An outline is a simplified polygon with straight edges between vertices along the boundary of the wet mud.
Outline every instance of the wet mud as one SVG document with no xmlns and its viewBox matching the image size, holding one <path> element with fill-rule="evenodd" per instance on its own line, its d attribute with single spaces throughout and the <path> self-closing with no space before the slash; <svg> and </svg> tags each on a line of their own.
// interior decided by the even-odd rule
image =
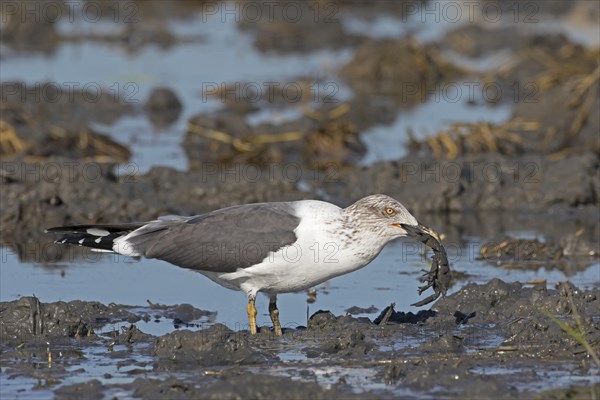
<svg viewBox="0 0 600 400">
<path fill-rule="evenodd" d="M 193 398 L 200 393 L 210 398 L 258 396 L 273 397 L 285 390 L 292 398 L 333 398 L 362 395 L 377 398 L 393 398 L 408 391 L 414 396 L 433 395 L 447 397 L 530 398 L 541 391 L 528 389 L 529 379 L 539 379 L 543 387 L 551 387 L 555 376 L 579 377 L 590 382 L 597 369 L 583 342 L 597 350 L 600 340 L 600 290 L 580 290 L 567 281 L 551 288 L 544 283 L 531 285 L 495 279 L 484 285 L 469 284 L 435 303 L 430 310 L 415 314 L 382 307 L 386 320 L 334 315 L 327 311 L 318 311 L 310 317 L 307 327 L 286 328 L 281 339 L 267 327 L 260 328 L 259 334 L 252 336 L 246 330 L 234 331 L 220 324 L 197 330 L 180 329 L 158 337 L 144 334 L 134 324 L 143 319 L 146 312 L 115 304 L 107 306 L 95 302 L 43 303 L 31 297 L 0 304 L 3 373 L 7 376 L 30 376 L 44 380 L 47 388 L 60 398 L 82 393 L 108 394 L 119 389 L 135 397 Z M 109 376 L 75 385 L 59 385 L 66 369 L 76 374 L 84 374 L 90 349 L 106 352 L 105 359 L 126 359 L 129 377 L 146 370 L 156 374 L 177 373 L 176 377 L 164 379 L 135 379 L 126 384 L 112 383 Z M 364 373 L 364 367 L 371 372 L 362 388 L 352 382 Z M 32 363 L 52 363 L 41 372 L 26 368 Z M 593 395 L 598 387 L 586 386 L 571 390 Z M 101 328 L 117 322 L 125 323 L 120 330 Z M 318 372 L 323 369 L 331 371 L 323 377 Z"/>
<path fill-rule="evenodd" d="M 210 163 L 217 163 L 221 165 L 250 164 L 259 168 L 265 169 L 272 165 L 281 165 L 294 163 L 314 169 L 345 168 L 352 166 L 362 158 L 367 150 L 359 135 L 358 127 L 344 115 L 351 111 L 349 105 L 343 104 L 326 112 L 314 112 L 299 119 L 278 124 L 268 123 L 251 126 L 246 122 L 244 116 L 230 110 L 212 114 L 195 116 L 188 122 L 188 131 L 184 142 L 187 146 L 191 169 L 203 169 Z"/>
<path fill-rule="evenodd" d="M 14 397 L 28 397 L 32 389 L 41 397 L 72 398 L 126 397 L 187 399 L 196 398 L 455 398 L 580 399 L 599 398 L 600 308 L 600 274 L 583 289 L 567 281 L 554 285 L 543 278 L 545 272 L 560 271 L 568 278 L 597 267 L 600 254 L 600 124 L 598 47 L 581 44 L 563 32 L 533 32 L 479 23 L 455 26 L 431 41 L 408 33 L 385 38 L 350 27 L 358 23 L 376 26 L 389 18 L 404 22 L 415 2 L 317 2 L 313 4 L 291 1 L 291 7 L 300 7 L 302 18 L 290 24 L 277 13 L 272 21 L 235 21 L 235 26 L 264 58 L 306 56 L 318 52 L 350 52 L 344 62 L 323 69 L 327 76 L 302 75 L 293 80 L 310 95 L 292 103 L 277 89 L 272 99 L 255 102 L 236 90 L 251 73 L 223 85 L 223 91 L 236 101 L 220 103 L 215 111 L 188 109 L 195 99 L 183 97 L 170 84 L 160 83 L 136 106 L 115 95 L 90 102 L 90 91 L 67 91 L 52 83 L 1 82 L 0 87 L 0 244 L 16 253 L 20 261 L 63 272 L 88 255 L 84 250 L 57 246 L 43 230 L 59 225 L 145 221 L 167 214 L 191 215 L 241 203 L 319 199 L 345 206 L 370 193 L 385 193 L 400 200 L 422 223 L 443 233 L 443 241 L 461 248 L 473 237 L 482 239 L 475 250 L 475 262 L 497 270 L 542 271 L 540 279 L 524 282 L 495 279 L 473 284 L 476 273 L 449 255 L 453 276 L 448 294 L 420 312 L 406 304 L 347 304 L 345 316 L 322 310 L 312 314 L 305 326 L 289 326 L 279 338 L 265 325 L 253 337 L 243 326 L 232 329 L 219 323 L 217 312 L 183 304 L 120 305 L 79 300 L 49 303 L 24 295 L 0 303 L 0 378 Z M 123 24 L 117 31 L 74 34 L 61 29 L 59 22 L 34 23 L 14 13 L 2 27 L 2 60 L 39 53 L 52 56 L 64 45 L 82 42 L 115 46 L 133 57 L 149 48 L 167 49 L 206 39 L 202 36 L 181 38 L 170 22 L 186 21 L 200 9 L 211 13 L 208 2 L 132 2 L 128 3 L 141 23 Z M 437 88 L 463 81 L 491 84 L 510 95 L 471 100 L 472 106 L 511 107 L 508 120 L 498 123 L 466 121 L 455 121 L 437 132 L 388 132 L 406 145 L 406 153 L 391 161 L 360 164 L 370 150 L 364 137 L 372 127 L 386 127 L 435 97 Z M 142 174 L 130 162 L 134 148 L 120 143 L 112 125 L 122 117 L 141 116 L 157 129 L 180 129 L 182 153 L 187 157 L 186 171 L 161 166 L 160 160 Z M 597 23 L 598 10 L 586 2 L 533 2 L 540 18 Z M 315 82 L 343 86 L 350 94 L 344 97 L 311 91 Z M 293 117 L 252 124 L 250 115 L 273 110 Z M 498 54 L 507 59 L 498 67 L 477 69 L 468 64 Z M 170 332 L 157 334 L 150 327 L 165 322 Z M 224 92 L 203 93 L 196 94 L 220 100 Z M 497 3 L 510 16 L 511 1 Z M 174 128 L 185 113 L 185 128 Z M 534 231 L 525 239 L 514 232 Z M 101 5 L 110 16 L 112 3 Z"/>
<path fill-rule="evenodd" d="M 28 85 L 18 82 L 0 83 L 0 94 L 2 101 L 0 105 L 2 141 L 0 151 L 3 161 L 22 161 L 30 163 L 45 163 L 56 154 L 60 154 L 67 158 L 84 162 L 117 163 L 125 162 L 130 158 L 131 152 L 127 147 L 116 142 L 103 133 L 97 132 L 90 126 L 90 122 L 110 123 L 122 116 L 133 112 L 133 108 L 117 96 L 100 96 L 95 92 L 78 89 L 71 89 L 51 82 Z"/>
<path fill-rule="evenodd" d="M 407 39 L 374 41 L 366 43 L 358 47 L 352 60 L 342 67 L 340 71 L 340 76 L 347 81 L 354 91 L 362 97 L 370 95 L 388 95 L 396 98 L 398 103 L 405 107 L 412 102 L 417 104 L 425 99 L 424 95 L 444 81 L 448 82 L 465 76 L 467 72 L 456 66 L 436 49 L 430 46 L 424 46 L 411 37 Z"/>
</svg>

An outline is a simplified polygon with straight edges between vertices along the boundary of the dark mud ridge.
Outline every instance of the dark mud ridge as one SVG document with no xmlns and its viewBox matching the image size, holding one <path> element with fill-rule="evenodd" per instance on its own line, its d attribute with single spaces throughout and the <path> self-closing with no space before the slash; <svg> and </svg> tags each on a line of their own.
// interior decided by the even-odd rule
<svg viewBox="0 0 600 400">
<path fill-rule="evenodd" d="M 381 163 L 348 171 L 340 170 L 325 172 L 302 169 L 301 174 L 306 180 L 286 179 L 285 168 L 281 166 L 260 174 L 256 180 L 223 179 L 219 164 L 211 164 L 217 171 L 200 170 L 184 172 L 158 166 L 144 175 L 130 174 L 126 169 L 114 169 L 108 164 L 69 163 L 66 159 L 52 158 L 50 164 L 31 164 L 20 162 L 1 162 L 0 169 L 3 173 L 3 189 L 0 193 L 0 201 L 4 206 L 0 218 L 0 240 L 3 244 L 16 249 L 20 255 L 29 253 L 24 248 L 35 249 L 41 245 L 52 246 L 51 238 L 43 233 L 48 227 L 73 224 L 145 221 L 169 214 L 192 215 L 236 204 L 271 201 L 288 201 L 304 199 L 326 199 L 343 206 L 368 194 L 385 193 L 400 200 L 415 214 L 431 225 L 437 214 L 446 231 L 454 228 L 445 221 L 454 218 L 459 225 L 473 213 L 479 213 L 476 227 L 489 222 L 491 235 L 496 235 L 504 229 L 513 230 L 520 217 L 538 214 L 538 220 L 559 219 L 564 222 L 578 220 L 577 226 L 561 232 L 561 237 L 583 227 L 585 240 L 598 244 L 600 231 L 597 223 L 600 163 L 597 154 L 585 153 L 555 161 L 532 157 L 516 160 L 501 155 L 468 157 L 449 161 L 435 161 L 427 157 L 409 156 L 401 160 Z M 58 173 L 58 178 L 38 179 L 39 174 Z M 487 176 L 492 169 L 498 173 L 491 181 Z M 53 249 L 52 255 L 64 253 L 64 249 Z M 448 171 L 458 174 L 446 180 Z"/>
<path fill-rule="evenodd" d="M 150 316 L 190 322 L 212 314 L 187 305 L 171 307 L 151 305 L 145 308 L 82 301 L 42 303 L 35 297 L 24 297 L 16 301 L 0 303 L 1 371 L 10 386 L 18 382 L 35 382 L 36 390 L 52 392 L 58 398 L 112 396 L 117 394 L 145 398 L 209 398 L 230 399 L 253 398 L 384 398 L 433 396 L 437 398 L 591 398 L 598 396 L 597 367 L 594 360 L 600 351 L 600 293 L 597 289 L 582 291 L 566 281 L 550 289 L 543 283 L 531 286 L 495 279 L 483 285 L 469 284 L 457 292 L 437 301 L 431 309 L 416 313 L 396 311 L 393 306 L 384 307 L 378 319 L 336 316 L 325 310 L 312 315 L 307 326 L 284 330 L 283 338 L 277 337 L 265 326 L 253 337 L 246 331 L 234 331 L 221 324 L 210 324 L 199 330 L 179 329 L 159 337 L 144 333 L 135 326 Z M 97 372 L 90 377 L 87 371 Z"/>
</svg>

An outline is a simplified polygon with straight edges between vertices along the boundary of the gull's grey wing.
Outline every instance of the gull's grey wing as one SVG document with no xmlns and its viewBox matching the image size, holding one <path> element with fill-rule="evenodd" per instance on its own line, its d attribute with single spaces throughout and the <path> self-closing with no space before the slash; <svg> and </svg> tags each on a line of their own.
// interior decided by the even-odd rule
<svg viewBox="0 0 600 400">
<path fill-rule="evenodd" d="M 149 224 L 146 233 L 144 226 L 134 233 L 125 241 L 145 257 L 160 259 L 181 267 L 202 271 L 221 272 L 233 272 L 240 268 L 246 268 L 264 260 L 270 252 L 291 244 L 297 241 L 294 231 L 301 220 L 294 214 L 292 203 L 261 203 L 229 207 L 199 216 L 158 221 L 154 227 Z"/>
</svg>

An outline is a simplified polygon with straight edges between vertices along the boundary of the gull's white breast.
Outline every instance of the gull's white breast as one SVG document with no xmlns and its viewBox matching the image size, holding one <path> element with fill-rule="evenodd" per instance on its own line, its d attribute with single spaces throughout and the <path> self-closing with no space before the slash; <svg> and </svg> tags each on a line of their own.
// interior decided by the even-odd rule
<svg viewBox="0 0 600 400">
<path fill-rule="evenodd" d="M 204 274 L 226 287 L 240 289 L 252 295 L 259 291 L 270 293 L 280 293 L 300 291 L 314 286 L 334 277 L 357 270 L 370 262 L 383 246 L 383 243 L 368 243 L 380 248 L 371 256 L 362 255 L 350 246 L 353 240 L 352 234 L 359 235 L 359 231 L 349 232 L 344 226 L 343 210 L 335 205 L 321 201 L 307 200 L 294 203 L 296 215 L 302 219 L 295 231 L 298 241 L 269 254 L 261 263 L 232 273 L 218 274 Z"/>
</svg>

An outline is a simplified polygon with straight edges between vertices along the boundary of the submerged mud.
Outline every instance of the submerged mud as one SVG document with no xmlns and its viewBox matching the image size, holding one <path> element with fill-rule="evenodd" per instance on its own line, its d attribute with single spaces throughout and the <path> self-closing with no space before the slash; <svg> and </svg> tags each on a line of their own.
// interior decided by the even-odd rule
<svg viewBox="0 0 600 400">
<path fill-rule="evenodd" d="M 145 334 L 133 325 L 118 331 L 96 329 L 97 334 L 77 335 L 74 326 L 141 320 L 143 313 L 124 306 L 82 302 L 42 304 L 32 297 L 0 304 L 0 317 L 3 340 L 1 363 L 3 374 L 12 377 L 43 377 L 46 387 L 59 398 L 73 396 L 78 393 L 106 395 L 118 390 L 135 397 L 196 398 L 200 393 L 207 398 L 276 397 L 285 392 L 287 398 L 343 398 L 367 395 L 374 398 L 392 398 L 405 393 L 415 397 L 430 395 L 457 398 L 465 396 L 489 398 L 543 398 L 545 388 L 556 394 L 552 376 L 563 376 L 561 386 L 569 382 L 568 376 L 591 383 L 598 370 L 589 351 L 598 351 L 600 343 L 600 293 L 598 289 L 583 291 L 566 281 L 551 289 L 542 284 L 531 286 L 495 279 L 484 285 L 470 284 L 435 303 L 430 310 L 413 314 L 392 310 L 386 321 L 335 315 L 325 310 L 313 314 L 306 328 L 285 329 L 283 337 L 278 337 L 266 326 L 254 337 L 246 331 L 234 331 L 220 324 L 194 331 L 179 329 L 158 337 Z M 79 384 L 61 384 L 66 368 L 78 375 L 96 363 L 89 354 L 107 349 L 106 360 L 130 360 L 127 383 L 113 382 L 109 372 L 101 379 Z M 167 379 L 145 379 L 136 374 L 168 375 Z M 572 391 L 592 394 L 598 387 L 585 386 Z M 540 385 L 532 388 L 526 383 L 532 379 L 540 380 Z M 39 315 L 39 320 L 26 319 L 30 314 Z M 293 360 L 284 354 L 296 354 Z M 564 326 L 573 328 L 577 335 Z"/>
</svg>

